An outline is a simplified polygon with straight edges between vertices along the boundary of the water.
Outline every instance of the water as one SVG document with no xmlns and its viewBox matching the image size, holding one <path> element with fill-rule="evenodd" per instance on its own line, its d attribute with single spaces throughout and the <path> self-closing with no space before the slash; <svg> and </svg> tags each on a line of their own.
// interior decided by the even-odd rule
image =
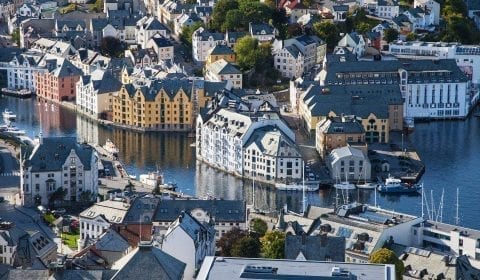
<svg viewBox="0 0 480 280">
<path fill-rule="evenodd" d="M 167 181 L 177 182 L 180 190 L 187 194 L 203 197 L 208 195 L 226 199 L 246 199 L 248 204 L 252 204 L 252 192 L 251 181 L 245 181 L 216 170 L 195 160 L 195 149 L 190 146 L 195 140 L 182 133 L 140 133 L 108 127 L 99 126 L 83 117 L 76 116 L 74 112 L 56 105 L 40 103 L 33 99 L 23 100 L 6 97 L 0 97 L 0 110 L 7 108 L 17 113 L 17 126 L 27 131 L 30 137 L 34 137 L 42 130 L 44 135 L 50 136 L 57 135 L 77 136 L 80 140 L 101 145 L 109 138 L 119 147 L 121 159 L 129 174 L 138 175 L 160 168 L 164 173 Z M 419 154 L 426 166 L 426 172 L 422 179 L 429 198 L 432 189 L 436 208 L 438 208 L 442 189 L 445 190 L 443 222 L 453 223 L 456 210 L 456 188 L 459 187 L 460 225 L 480 229 L 480 219 L 476 218 L 477 204 L 480 199 L 480 145 L 480 118 L 473 117 L 465 121 L 445 121 L 417 124 L 415 132 L 409 138 L 415 145 Z M 258 184 L 255 193 L 255 207 L 266 211 L 278 209 L 286 204 L 297 212 L 302 210 L 302 192 L 279 192 Z M 382 196 L 377 194 L 377 202 L 381 207 L 416 215 L 421 215 L 421 196 Z M 307 193 L 307 199 L 309 203 L 322 206 L 333 206 L 335 193 L 331 190 L 322 190 L 318 193 Z M 354 191 L 349 194 L 350 199 L 373 204 L 375 195 L 373 191 Z"/>
</svg>

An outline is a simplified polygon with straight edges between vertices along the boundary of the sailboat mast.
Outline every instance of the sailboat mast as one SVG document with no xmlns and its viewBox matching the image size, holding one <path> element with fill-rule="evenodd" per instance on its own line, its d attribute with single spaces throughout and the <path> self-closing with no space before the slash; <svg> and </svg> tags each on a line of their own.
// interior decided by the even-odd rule
<svg viewBox="0 0 480 280">
<path fill-rule="evenodd" d="M 305 213 L 305 199 L 306 201 L 305 194 L 305 163 L 306 162 L 302 161 L 302 203 L 302 215 L 306 214 Z"/>
</svg>

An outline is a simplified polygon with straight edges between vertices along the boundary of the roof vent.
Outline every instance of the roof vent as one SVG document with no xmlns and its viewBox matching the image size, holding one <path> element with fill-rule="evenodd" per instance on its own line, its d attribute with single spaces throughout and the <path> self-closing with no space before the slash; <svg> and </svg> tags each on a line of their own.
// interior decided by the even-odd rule
<svg viewBox="0 0 480 280">
<path fill-rule="evenodd" d="M 242 274 L 245 273 L 264 274 L 277 274 L 278 268 L 274 267 L 267 266 L 263 266 L 247 265 L 244 269 Z"/>
</svg>

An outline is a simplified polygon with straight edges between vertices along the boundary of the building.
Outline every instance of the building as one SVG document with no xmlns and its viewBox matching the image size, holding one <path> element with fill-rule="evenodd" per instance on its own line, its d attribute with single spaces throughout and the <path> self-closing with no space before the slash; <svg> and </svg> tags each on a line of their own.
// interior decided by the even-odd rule
<svg viewBox="0 0 480 280">
<path fill-rule="evenodd" d="M 397 17 L 399 14 L 400 9 L 399 4 L 397 0 L 377 0 L 374 11 L 374 15 L 381 18 L 387 19 L 391 19 Z"/>
<path fill-rule="evenodd" d="M 204 22 L 201 20 L 203 19 L 198 16 L 196 12 L 190 11 L 187 13 L 183 13 L 176 18 L 175 17 L 174 26 L 174 31 L 177 36 L 181 34 L 184 27 L 189 27 L 193 25 L 198 22 Z"/>
<path fill-rule="evenodd" d="M 154 35 L 154 36 L 150 38 L 147 42 L 146 47 L 148 49 L 153 49 L 156 54 L 158 59 L 161 60 L 172 60 L 173 62 L 174 56 L 174 47 L 172 43 L 167 39 L 166 38 L 161 36 L 162 35 Z"/>
<path fill-rule="evenodd" d="M 74 101 L 76 97 L 76 84 L 83 73 L 71 63 L 68 59 L 47 55 L 42 58 L 39 64 L 40 67 L 44 67 L 47 71 L 38 72 L 34 72 L 36 91 L 38 97 L 56 102 L 69 101 Z"/>
<path fill-rule="evenodd" d="M 291 45 L 283 48 L 274 55 L 274 66 L 281 74 L 284 77 L 292 79 L 302 77 L 305 70 L 305 58 L 303 54 L 297 46 Z"/>
<path fill-rule="evenodd" d="M 38 64 L 41 58 L 41 54 L 33 52 L 27 52 L 13 57 L 13 59 L 9 63 L 9 67 L 7 70 L 7 87 L 10 89 L 27 89 L 32 92 L 36 92 L 35 84 L 34 73 L 38 71 L 43 71 L 44 69 L 38 67 Z"/>
<path fill-rule="evenodd" d="M 104 201 L 95 203 L 94 205 L 81 212 L 79 216 L 80 232 L 80 237 L 78 243 L 80 249 L 84 248 L 89 242 L 95 240 L 101 236 L 109 229 L 112 224 L 118 224 L 122 223 L 125 216 L 130 206 L 130 205 L 120 200 L 106 200 Z"/>
<path fill-rule="evenodd" d="M 319 123 L 325 121 L 328 117 L 347 115 L 353 115 L 360 119 L 365 132 L 365 142 L 370 143 L 388 143 L 390 138 L 390 130 L 403 130 L 403 101 L 399 87 L 396 85 L 383 85 L 381 88 L 376 85 L 347 85 L 344 84 L 320 86 L 314 83 L 308 86 L 307 89 L 300 94 L 299 113 L 303 120 L 303 125 L 305 130 L 313 135 L 313 131 Z"/>
<path fill-rule="evenodd" d="M 338 42 L 337 46 L 342 47 L 344 47 L 350 49 L 352 53 L 356 55 L 358 59 L 359 58 L 363 56 L 365 52 L 366 47 L 366 43 L 362 35 L 355 32 L 351 32 L 344 35 L 344 37 Z"/>
<path fill-rule="evenodd" d="M 440 4 L 434 0 L 415 0 L 414 3 L 414 7 L 419 7 L 430 12 L 433 16 L 433 24 L 435 25 L 439 25 L 441 14 Z"/>
<path fill-rule="evenodd" d="M 147 49 L 143 49 L 133 48 L 125 51 L 125 57 L 131 62 L 130 64 L 137 68 L 151 68 L 159 64 L 159 60 L 157 55 L 153 48 Z"/>
<path fill-rule="evenodd" d="M 13 222 L 3 221 L 0 224 L 0 265 L 4 264 L 12 267 L 24 269 L 46 269 L 50 263 L 57 260 L 57 247 L 56 243 L 44 234 L 37 231 L 31 231 L 27 232 L 19 228 Z"/>
<path fill-rule="evenodd" d="M 265 112 L 259 111 L 255 113 L 249 112 L 239 112 L 229 109 L 222 109 L 208 116 L 200 116 L 197 120 L 197 132 L 196 136 L 197 152 L 197 159 L 205 162 L 216 168 L 233 174 L 237 176 L 249 176 L 245 172 L 245 165 L 249 156 L 245 152 L 246 145 L 256 130 L 266 126 L 281 131 L 290 141 L 295 142 L 295 135 L 276 112 Z M 281 162 L 283 157 L 293 157 L 286 155 L 282 155 L 278 158 Z M 297 176 L 293 172 L 291 176 Z M 297 162 L 300 166 L 302 162 Z M 271 174 L 275 174 L 272 169 Z M 272 178 L 273 181 L 278 178 Z M 253 162 L 253 157 L 250 158 Z M 292 178 L 288 175 L 287 178 Z"/>
<path fill-rule="evenodd" d="M 365 152 L 359 149 L 348 146 L 339 148 L 333 149 L 326 160 L 326 164 L 330 174 L 332 178 L 338 181 L 354 181 L 365 180 L 369 181 L 371 178 L 371 164 L 369 159 Z"/>
<path fill-rule="evenodd" d="M 164 200 L 159 203 L 152 218 L 153 226 L 155 234 L 159 236 L 166 233 L 168 231 L 170 224 L 176 220 L 182 211 L 190 213 L 200 223 L 208 222 L 212 219 L 215 223 L 215 236 L 216 240 L 220 239 L 222 235 L 231 230 L 232 228 L 237 227 L 243 230 L 247 230 L 247 215 L 245 202 L 240 200 L 207 200 L 189 199 L 187 200 L 179 199 L 173 200 Z"/>
<path fill-rule="evenodd" d="M 480 3 L 474 0 L 467 0 L 466 3 L 467 8 L 468 12 L 468 17 L 472 19 L 477 27 L 478 28 L 480 28 Z"/>
<path fill-rule="evenodd" d="M 322 158 L 324 158 L 334 149 L 344 147 L 348 145 L 348 143 L 365 143 L 365 130 L 361 123 L 361 118 L 360 120 L 354 116 L 341 116 L 331 117 L 318 122 L 316 129 L 316 149 Z"/>
<path fill-rule="evenodd" d="M 301 261 L 291 260 L 255 259 L 239 258 L 217 257 L 207 257 L 204 262 L 197 278 L 199 280 L 236 279 L 292 279 L 307 279 L 311 278 L 320 279 L 356 279 L 363 277 L 367 279 L 395 280 L 395 269 L 394 265 L 329 262 Z"/>
<path fill-rule="evenodd" d="M 230 31 L 226 31 L 225 37 L 226 45 L 232 49 L 234 49 L 234 48 L 235 45 L 238 40 L 239 39 L 248 35 L 248 33 L 246 32 Z"/>
<path fill-rule="evenodd" d="M 186 264 L 184 275 L 184 279 L 194 279 L 201 266 L 206 256 L 213 256 L 215 253 L 215 231 L 213 227 L 213 220 L 206 222 L 200 222 L 189 213 L 187 212 L 182 212 L 179 216 L 169 227 L 162 241 L 161 247 L 164 252 L 174 257 L 180 261 Z"/>
<path fill-rule="evenodd" d="M 255 129 L 250 138 L 244 145 L 244 172 L 247 176 L 268 181 L 277 179 L 296 180 L 302 179 L 303 173 L 303 160 L 299 150 L 294 141 L 280 130 L 270 126 Z"/>
<path fill-rule="evenodd" d="M 225 39 L 225 34 L 221 33 L 217 33 L 211 32 L 207 30 L 202 27 L 200 27 L 192 33 L 192 55 L 194 60 L 198 62 L 205 62 L 209 54 L 214 47 L 219 44 L 226 44 Z"/>
<path fill-rule="evenodd" d="M 345 249 L 346 245 L 345 238 L 341 237 L 335 237 L 324 235 L 309 236 L 305 234 L 301 235 L 287 235 L 285 241 L 285 259 L 304 261 L 322 261 L 345 262 Z"/>
<path fill-rule="evenodd" d="M 15 14 L 16 10 L 16 7 L 13 1 L 12 1 L 6 0 L 8 1 L 2 1 L 0 4 L 0 20 L 4 22 L 6 22 L 8 18 Z"/>
<path fill-rule="evenodd" d="M 95 70 L 89 75 L 82 76 L 79 80 L 76 85 L 77 99 L 76 97 L 77 110 L 95 119 L 98 118 L 112 120 L 113 104 L 113 95 L 119 91 L 121 87 L 121 82 L 114 78 L 109 71 Z"/>
<path fill-rule="evenodd" d="M 211 50 L 207 58 L 206 63 L 207 66 L 219 60 L 223 59 L 228 62 L 234 64 L 236 61 L 236 55 L 234 51 L 229 47 L 226 45 L 220 44 L 222 45 L 217 45 L 211 49 Z"/>
<path fill-rule="evenodd" d="M 242 88 L 243 79 L 243 75 L 241 71 L 229 62 L 222 58 L 213 63 L 207 65 L 205 70 L 205 81 L 215 81 L 217 82 L 226 81 L 231 84 L 233 88 L 238 89 Z"/>
<path fill-rule="evenodd" d="M 146 48 L 146 45 L 150 38 L 157 34 L 165 38 L 169 38 L 168 28 L 160 22 L 156 17 L 144 17 L 137 22 L 136 35 L 136 43 L 141 46 L 142 49 Z"/>
<path fill-rule="evenodd" d="M 65 191 L 64 200 L 71 201 L 78 201 L 87 194 L 92 198 L 96 197 L 98 190 L 98 157 L 95 150 L 90 146 L 86 144 L 79 144 L 74 137 L 40 137 L 31 154 L 21 162 L 20 176 L 22 189 L 21 188 L 22 205 L 32 206 L 33 205 L 47 205 L 50 195 L 61 188 Z"/>
<path fill-rule="evenodd" d="M 186 264 L 175 258 L 149 243 L 143 242 L 139 246 L 124 257 L 115 263 L 111 268 L 117 272 L 109 279 L 113 280 L 128 279 L 154 279 L 177 280 L 183 280 Z"/>
<path fill-rule="evenodd" d="M 98 239 L 92 246 L 93 251 L 104 259 L 107 265 L 110 266 L 119 260 L 123 257 L 129 254 L 132 250 L 132 248 L 124 237 L 116 231 L 112 229 L 107 229 L 104 233 L 99 236 Z"/>
<path fill-rule="evenodd" d="M 338 22 L 342 22 L 346 21 L 347 15 L 348 15 L 349 7 L 348 5 L 333 5 L 332 8 L 332 13 L 334 17 L 334 21 Z"/>
<path fill-rule="evenodd" d="M 278 32 L 278 30 L 274 27 L 268 24 L 262 23 L 257 24 L 255 23 L 249 23 L 249 30 L 250 36 L 258 40 L 260 43 L 271 42 L 274 40 Z"/>
<path fill-rule="evenodd" d="M 399 88 L 404 99 L 403 114 L 406 119 L 417 118 L 431 119 L 452 118 L 464 118 L 468 113 L 471 102 L 469 79 L 457 65 L 454 59 L 442 59 L 440 60 L 410 60 L 378 61 L 332 61 L 326 65 L 319 75 L 320 84 L 330 87 L 337 85 L 353 86 L 359 88 L 360 84 L 373 86 L 381 84 L 386 85 L 395 85 Z"/>
<path fill-rule="evenodd" d="M 69 57 L 70 62 L 71 62 L 86 75 L 90 74 L 94 71 L 98 69 L 103 70 L 108 69 L 110 65 L 111 59 L 107 57 L 102 55 L 98 52 L 89 49 L 81 48 L 76 50 L 75 54 Z"/>
</svg>

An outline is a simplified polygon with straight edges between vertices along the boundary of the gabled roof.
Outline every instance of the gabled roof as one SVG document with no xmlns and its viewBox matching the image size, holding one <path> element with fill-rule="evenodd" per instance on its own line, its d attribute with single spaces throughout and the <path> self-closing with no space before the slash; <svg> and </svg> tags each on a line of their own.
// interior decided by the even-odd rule
<svg viewBox="0 0 480 280">
<path fill-rule="evenodd" d="M 192 36 L 195 37 L 199 38 L 200 41 L 207 41 L 211 36 L 213 40 L 218 41 L 225 40 L 225 34 L 216 32 L 211 32 L 202 27 L 199 27 L 198 29 L 194 31 Z"/>
<path fill-rule="evenodd" d="M 290 46 L 283 48 L 295 58 L 297 58 L 301 55 L 303 55 L 301 51 L 294 45 L 290 45 Z"/>
<path fill-rule="evenodd" d="M 333 5 L 332 8 L 334 12 L 348 12 L 349 10 L 349 6 L 347 5 Z"/>
<path fill-rule="evenodd" d="M 235 54 L 233 50 L 226 45 L 221 44 L 217 44 L 214 48 L 211 49 L 210 54 L 211 55 L 230 55 Z"/>
<path fill-rule="evenodd" d="M 247 150 L 250 146 L 255 145 L 264 154 L 276 157 L 296 157 L 300 159 L 301 155 L 297 147 L 294 142 L 290 139 L 282 132 L 277 128 L 273 126 L 265 126 L 255 130 L 247 141 L 244 146 Z"/>
<path fill-rule="evenodd" d="M 215 231 L 212 225 L 206 224 L 200 222 L 196 219 L 188 212 L 182 212 L 177 219 L 173 222 L 164 237 L 168 240 L 170 234 L 175 228 L 179 227 L 193 240 L 195 244 L 199 243 L 199 238 L 205 238 L 211 240 L 215 239 L 213 236 Z"/>
<path fill-rule="evenodd" d="M 233 74 L 242 74 L 242 72 L 233 65 L 225 60 L 221 59 L 207 66 L 208 71 L 210 71 L 218 75 Z"/>
<path fill-rule="evenodd" d="M 159 36 L 154 36 L 151 38 L 150 39 L 158 48 L 171 47 L 173 47 L 173 44 L 167 39 L 162 36 L 161 36 L 157 34 Z"/>
<path fill-rule="evenodd" d="M 153 30 L 167 30 L 167 28 L 155 17 L 150 17 L 145 21 L 143 25 L 143 29 L 152 31 Z"/>
<path fill-rule="evenodd" d="M 275 35 L 275 28 L 272 26 L 268 24 L 262 23 L 257 24 L 253 23 L 249 23 L 249 29 L 250 33 L 252 36 L 259 35 Z"/>
<path fill-rule="evenodd" d="M 95 244 L 95 248 L 98 250 L 102 251 L 119 252 L 124 252 L 130 247 L 128 241 L 116 231 L 112 229 L 108 229 L 105 233 L 100 236 L 98 240 Z"/>
<path fill-rule="evenodd" d="M 64 77 L 77 76 L 82 74 L 82 71 L 80 70 L 70 62 L 70 61 L 66 59 L 62 59 L 61 64 L 55 69 L 51 72 L 54 76 L 59 77 Z"/>
<path fill-rule="evenodd" d="M 42 141 L 43 143 L 36 147 L 34 149 L 32 154 L 25 164 L 31 168 L 31 172 L 42 172 L 62 170 L 62 166 L 66 161 L 72 150 L 73 150 L 80 159 L 83 166 L 84 170 L 91 170 L 91 160 L 95 153 L 92 147 L 86 144 L 79 144 L 75 137 L 45 137 Z"/>
<path fill-rule="evenodd" d="M 344 237 L 336 237 L 321 235 L 312 236 L 302 235 L 287 235 L 285 241 L 285 259 L 297 259 L 300 253 L 305 259 L 303 260 L 318 261 L 324 261 L 345 262 L 345 252 L 346 242 Z"/>
<path fill-rule="evenodd" d="M 140 244 L 139 247 L 126 256 L 119 260 L 112 268 L 119 271 L 111 278 L 112 280 L 135 279 L 141 280 L 142 279 L 177 280 L 182 280 L 186 264 L 180 261 L 158 248 L 154 247 L 150 244 Z"/>
</svg>

